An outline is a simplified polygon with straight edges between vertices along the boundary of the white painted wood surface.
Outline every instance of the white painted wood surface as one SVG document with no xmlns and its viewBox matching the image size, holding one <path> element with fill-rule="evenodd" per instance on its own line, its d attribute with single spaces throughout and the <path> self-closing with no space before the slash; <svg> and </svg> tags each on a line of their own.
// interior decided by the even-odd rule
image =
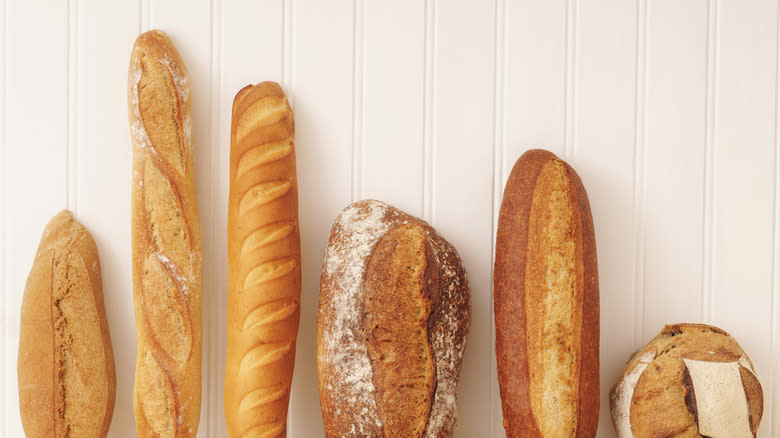
<svg viewBox="0 0 780 438">
<path fill-rule="evenodd" d="M 563 0 L 427 1 L 303 0 L 141 0 L 124 2 L 0 0 L 0 353 L 0 436 L 22 436 L 15 382 L 20 298 L 44 224 L 60 209 L 69 208 L 92 231 L 100 251 L 107 311 L 117 366 L 117 400 L 110 437 L 134 437 L 131 394 L 134 358 L 129 225 L 131 155 L 125 92 L 128 56 L 136 35 L 154 27 L 170 33 L 193 78 L 198 191 L 204 248 L 204 377 L 200 437 L 225 437 L 222 407 L 225 337 L 227 163 L 232 96 L 244 85 L 265 80 L 282 82 L 296 114 L 303 262 L 302 315 L 290 414 L 290 437 L 322 437 L 315 368 L 315 322 L 320 264 L 332 219 L 351 201 L 374 196 L 427 219 L 459 249 L 471 278 L 474 314 L 460 388 L 458 437 L 504 437 L 493 355 L 491 288 L 492 242 L 504 182 L 516 158 L 529 147 L 546 147 L 568 160 L 580 173 L 589 192 L 597 235 L 601 289 L 601 417 L 599 437 L 615 437 L 608 413 L 607 393 L 629 355 L 668 323 L 702 320 L 730 331 L 751 355 L 765 386 L 766 408 L 759 437 L 780 437 L 780 155 L 778 151 L 778 0 L 693 0 Z"/>
</svg>

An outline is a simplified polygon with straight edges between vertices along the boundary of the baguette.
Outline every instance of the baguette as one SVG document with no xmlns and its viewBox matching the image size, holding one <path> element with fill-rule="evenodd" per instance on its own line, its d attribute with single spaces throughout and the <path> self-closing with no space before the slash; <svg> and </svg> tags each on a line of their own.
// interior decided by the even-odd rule
<svg viewBox="0 0 780 438">
<path fill-rule="evenodd" d="M 163 32 L 154 29 L 139 36 L 132 50 L 129 73 L 129 115 L 133 146 L 132 226 L 133 272 L 137 343 L 137 353 L 134 390 L 134 407 L 138 437 L 195 437 L 198 428 L 201 396 L 201 238 L 195 191 L 193 158 L 191 84 L 186 68 L 172 43 Z"/>
<path fill-rule="evenodd" d="M 320 400 L 326 437 L 450 437 L 453 433 L 456 421 L 456 392 L 470 320 L 470 290 L 465 271 L 457 251 L 427 223 L 379 201 L 367 200 L 352 204 L 343 211 L 333 225 L 322 269 L 317 327 L 317 358 Z"/>
<path fill-rule="evenodd" d="M 506 184 L 497 229 L 494 277 L 494 301 L 497 365 L 505 429 L 508 437 L 595 437 L 599 413 L 599 300 L 597 264 L 594 231 L 588 199 L 580 178 L 570 166 L 548 151 L 530 150 L 518 159 Z"/>
<path fill-rule="evenodd" d="M 45 228 L 26 286 L 22 304 L 18 364 L 18 384 L 21 419 L 27 438 L 106 437 L 109 428 L 114 408 L 116 382 L 113 356 L 104 305 L 99 257 L 96 245 L 88 231 L 73 219 L 69 211 L 65 210 L 54 217 Z"/>
<path fill-rule="evenodd" d="M 224 400 L 227 429 L 229 437 L 286 437 L 286 420 L 294 363 L 300 311 L 301 275 L 293 114 L 280 86 L 272 81 L 245 87 L 236 95 L 233 106 L 231 137 L 230 188 L 228 215 L 228 307 L 227 350 Z"/>
</svg>

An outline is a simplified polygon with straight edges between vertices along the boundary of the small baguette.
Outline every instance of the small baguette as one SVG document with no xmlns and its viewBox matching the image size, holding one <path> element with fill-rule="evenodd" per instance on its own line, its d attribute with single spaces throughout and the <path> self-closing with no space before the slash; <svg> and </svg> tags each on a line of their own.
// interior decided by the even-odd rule
<svg viewBox="0 0 780 438">
<path fill-rule="evenodd" d="M 570 166 L 548 151 L 530 150 L 518 159 L 506 185 L 497 229 L 494 280 L 494 302 L 497 364 L 505 430 L 508 437 L 531 437 L 558 438 L 595 436 L 599 413 L 599 300 L 597 264 L 594 231 L 588 199 L 580 178 Z"/>
<path fill-rule="evenodd" d="M 27 438 L 106 437 L 109 428 L 114 408 L 116 382 L 113 356 L 104 306 L 100 265 L 96 244 L 87 230 L 73 219 L 69 211 L 65 210 L 54 217 L 45 228 L 26 286 L 22 303 L 18 367 L 18 382 L 21 419 Z"/>
<path fill-rule="evenodd" d="M 192 117 L 191 84 L 186 68 L 172 43 L 163 32 L 154 29 L 139 36 L 132 50 L 129 73 L 129 115 L 133 146 L 132 244 L 133 250 L 133 280 L 135 304 L 137 351 L 134 392 L 134 407 L 138 437 L 194 437 L 198 429 L 201 395 L 201 238 L 195 191 L 192 139 Z"/>
<path fill-rule="evenodd" d="M 231 135 L 230 188 L 228 215 L 228 313 L 226 369 L 224 400 L 227 430 L 230 437 L 286 437 L 286 420 L 293 371 L 300 310 L 301 278 L 297 188 L 293 114 L 280 86 L 272 81 L 241 89 L 234 99 Z"/>
</svg>

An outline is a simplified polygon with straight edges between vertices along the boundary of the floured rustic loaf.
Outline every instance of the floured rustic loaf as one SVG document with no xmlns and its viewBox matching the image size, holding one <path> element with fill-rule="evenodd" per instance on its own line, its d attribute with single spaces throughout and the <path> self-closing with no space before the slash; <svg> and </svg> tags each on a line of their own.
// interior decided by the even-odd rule
<svg viewBox="0 0 780 438">
<path fill-rule="evenodd" d="M 644 347 L 632 356 L 610 394 L 611 412 L 619 438 L 670 437 L 709 437 L 750 438 L 755 437 L 763 412 L 763 392 L 752 363 L 735 339 L 719 328 L 702 324 L 674 324 L 666 327 Z"/>
<path fill-rule="evenodd" d="M 494 276 L 494 301 L 497 366 L 503 412 L 503 423 L 508 437 L 539 438 L 590 438 L 595 436 L 599 414 L 599 289 L 594 230 L 587 194 L 577 173 L 566 163 L 546 150 L 529 150 L 518 159 L 506 184 L 497 228 Z"/>
<path fill-rule="evenodd" d="M 71 213 L 65 209 L 53 218 L 45 229 L 26 286 L 22 303 L 18 367 L 18 382 L 21 418 L 27 438 L 106 437 L 114 409 L 116 382 L 113 356 L 104 307 L 100 264 L 96 244 L 87 230 L 72 218 Z"/>
<path fill-rule="evenodd" d="M 334 222 L 323 264 L 317 331 L 319 392 L 326 437 L 447 437 L 452 435 L 456 420 L 456 390 L 470 319 L 470 292 L 465 271 L 456 250 L 427 223 L 379 201 L 365 200 L 348 206 Z"/>
</svg>

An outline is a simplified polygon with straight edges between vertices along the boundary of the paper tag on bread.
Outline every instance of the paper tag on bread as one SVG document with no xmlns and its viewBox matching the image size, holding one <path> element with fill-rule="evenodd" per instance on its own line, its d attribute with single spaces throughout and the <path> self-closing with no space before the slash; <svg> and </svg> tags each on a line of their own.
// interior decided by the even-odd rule
<svg viewBox="0 0 780 438">
<path fill-rule="evenodd" d="M 739 361 L 731 362 L 714 362 L 689 359 L 683 359 L 691 378 L 696 400 L 696 408 L 698 412 L 698 427 L 700 435 L 716 438 L 753 438 L 750 426 L 747 400 L 741 377 Z"/>
</svg>

